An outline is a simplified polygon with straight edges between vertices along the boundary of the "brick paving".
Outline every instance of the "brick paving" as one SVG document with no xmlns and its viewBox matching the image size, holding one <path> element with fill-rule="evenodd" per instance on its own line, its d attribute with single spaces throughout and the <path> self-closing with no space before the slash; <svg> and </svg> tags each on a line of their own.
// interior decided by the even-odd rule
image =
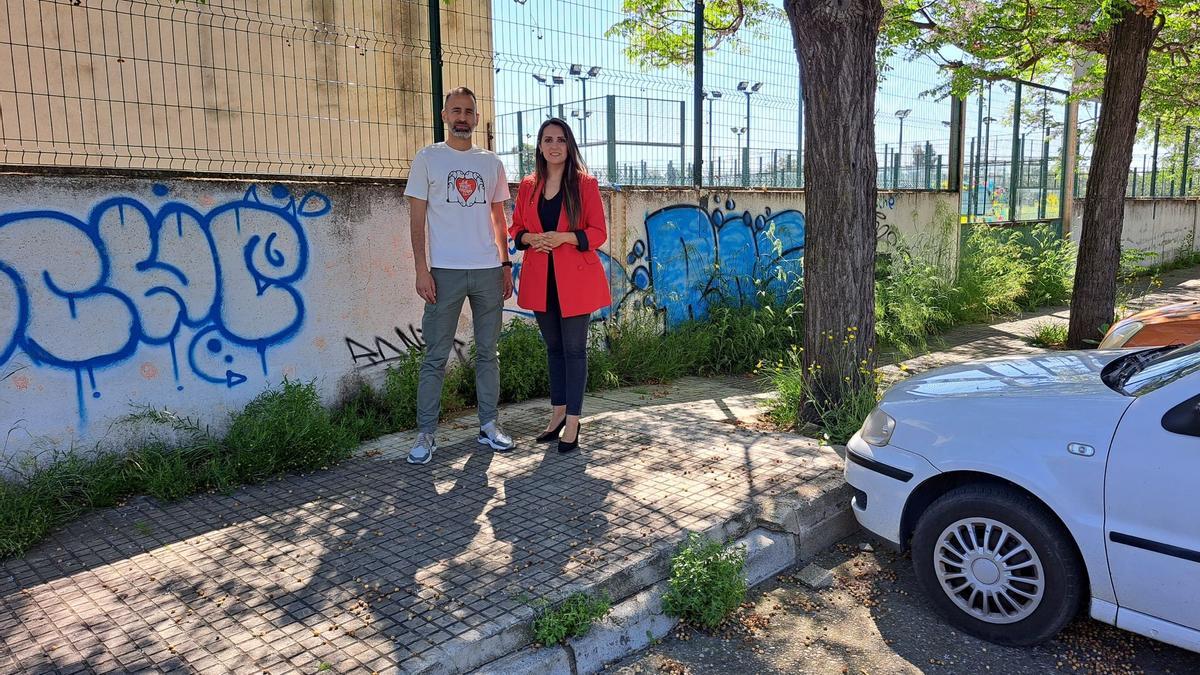
<svg viewBox="0 0 1200 675">
<path fill-rule="evenodd" d="M 477 645 L 522 645 L 537 607 L 590 584 L 628 590 L 635 581 L 621 578 L 638 562 L 666 555 L 689 530 L 705 530 L 770 509 L 770 500 L 827 489 L 838 481 L 841 463 L 830 450 L 799 436 L 748 430 L 739 423 L 756 415 L 763 396 L 752 379 L 690 379 L 667 386 L 632 387 L 589 396 L 581 441 L 586 451 L 564 456 L 532 442 L 550 411 L 545 400 L 505 407 L 502 419 L 521 444 L 512 454 L 494 454 L 476 443 L 474 421 L 466 416 L 444 425 L 434 461 L 419 468 L 403 462 L 413 434 L 399 433 L 365 445 L 354 459 L 328 470 L 166 504 L 145 497 L 83 517 L 21 558 L 0 562 L 0 672 L 461 672 L 480 665 Z M 943 336 L 940 352 L 905 361 L 906 369 L 916 371 L 980 356 L 1036 350 L 1022 340 L 1038 321 L 1066 320 L 1065 310 L 1050 310 L 993 325 L 958 328 Z M 1165 274 L 1166 288 L 1147 297 L 1142 304 L 1161 304 L 1200 296 L 1200 269 Z"/>
<path fill-rule="evenodd" d="M 582 442 L 588 450 L 564 456 L 531 441 L 550 413 L 545 400 L 505 408 L 503 420 L 522 444 L 513 454 L 494 454 L 476 442 L 473 420 L 464 417 L 448 427 L 432 463 L 418 467 L 403 462 L 412 434 L 397 434 L 364 446 L 358 457 L 330 470 L 168 504 L 146 499 L 90 514 L 25 556 L 0 563 L 0 672 L 317 672 L 325 663 L 334 672 L 458 671 L 479 665 L 466 645 L 492 639 L 527 641 L 526 628 L 541 600 L 556 600 L 588 583 L 615 579 L 636 560 L 663 555 L 690 530 L 705 530 L 758 509 L 761 500 L 836 481 L 841 466 L 834 453 L 796 435 L 755 433 L 728 423 L 756 414 L 761 396 L 750 379 L 688 380 L 668 386 L 624 389 L 589 397 Z"/>
</svg>

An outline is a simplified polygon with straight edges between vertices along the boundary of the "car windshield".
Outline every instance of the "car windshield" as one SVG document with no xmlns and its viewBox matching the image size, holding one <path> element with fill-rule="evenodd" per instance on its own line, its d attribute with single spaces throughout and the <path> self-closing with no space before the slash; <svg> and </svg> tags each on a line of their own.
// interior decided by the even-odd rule
<svg viewBox="0 0 1200 675">
<path fill-rule="evenodd" d="M 1150 358 L 1132 361 L 1116 379 L 1114 383 L 1119 390 L 1129 395 L 1138 396 L 1157 389 L 1200 369 L 1200 341 L 1162 353 L 1157 350 L 1151 350 Z M 1137 356 L 1144 353 L 1140 352 L 1130 356 Z"/>
</svg>

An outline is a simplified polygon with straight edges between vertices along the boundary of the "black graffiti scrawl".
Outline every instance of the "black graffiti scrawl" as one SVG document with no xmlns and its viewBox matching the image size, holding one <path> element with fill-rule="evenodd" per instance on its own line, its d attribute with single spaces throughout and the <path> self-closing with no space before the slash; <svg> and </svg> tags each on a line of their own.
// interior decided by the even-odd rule
<svg viewBox="0 0 1200 675">
<path fill-rule="evenodd" d="M 486 185 L 481 175 L 477 172 L 456 170 L 449 173 L 447 180 L 447 202 L 455 202 L 465 207 L 485 203 Z"/>
</svg>

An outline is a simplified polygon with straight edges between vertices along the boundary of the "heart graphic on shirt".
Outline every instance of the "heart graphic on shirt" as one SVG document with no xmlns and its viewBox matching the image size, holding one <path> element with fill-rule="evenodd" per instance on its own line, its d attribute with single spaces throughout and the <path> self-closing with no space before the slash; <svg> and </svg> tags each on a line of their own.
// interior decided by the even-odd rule
<svg viewBox="0 0 1200 675">
<path fill-rule="evenodd" d="M 478 181 L 474 178 L 460 177 L 455 179 L 455 188 L 462 197 L 464 201 L 469 201 L 471 196 L 478 188 Z"/>
</svg>

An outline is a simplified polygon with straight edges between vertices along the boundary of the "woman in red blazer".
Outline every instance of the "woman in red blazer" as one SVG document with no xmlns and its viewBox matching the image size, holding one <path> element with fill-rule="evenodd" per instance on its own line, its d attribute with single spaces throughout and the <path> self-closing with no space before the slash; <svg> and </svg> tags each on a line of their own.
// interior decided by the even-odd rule
<svg viewBox="0 0 1200 675">
<path fill-rule="evenodd" d="M 611 304 L 605 271 L 595 251 L 608 237 L 598 181 L 587 172 L 569 124 L 554 117 L 544 122 L 538 132 L 534 174 L 522 179 L 516 199 L 510 235 L 523 254 L 517 305 L 534 313 L 547 348 L 553 414 L 545 432 L 536 438 L 540 443 L 558 439 L 558 452 L 568 452 L 578 447 L 583 393 L 587 382 L 587 338 L 591 313 Z"/>
</svg>

